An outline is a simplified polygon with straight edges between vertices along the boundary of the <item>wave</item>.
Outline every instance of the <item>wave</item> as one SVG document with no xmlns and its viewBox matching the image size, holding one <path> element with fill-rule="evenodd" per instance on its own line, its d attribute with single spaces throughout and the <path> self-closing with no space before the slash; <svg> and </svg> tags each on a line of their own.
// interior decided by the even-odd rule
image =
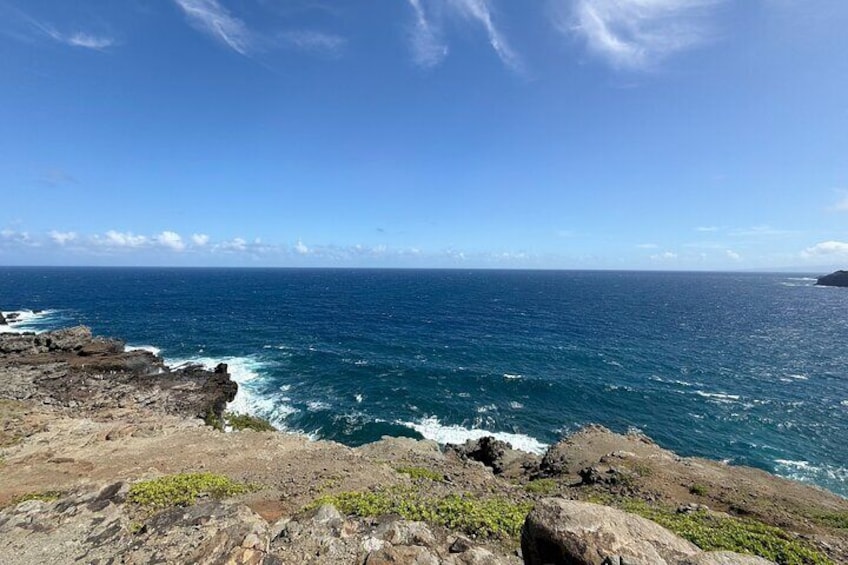
<svg viewBox="0 0 848 565">
<path fill-rule="evenodd" d="M 515 449 L 536 454 L 543 454 L 549 446 L 528 435 L 504 432 L 493 432 L 477 428 L 467 428 L 457 425 L 443 425 L 434 415 L 415 422 L 409 422 L 397 421 L 398 424 L 415 430 L 427 439 L 433 440 L 441 444 L 463 444 L 469 439 L 473 440 L 488 436 L 492 436 L 499 440 L 509 443 Z"/>
<path fill-rule="evenodd" d="M 696 390 L 695 394 L 702 397 L 711 399 L 715 400 L 719 402 L 727 403 L 734 402 L 740 400 L 740 396 L 731 394 L 723 393 L 713 393 L 707 392 L 700 390 Z"/>
<path fill-rule="evenodd" d="M 53 323 L 52 316 L 56 314 L 59 310 L 48 310 L 34 311 L 26 309 L 25 310 L 9 311 L 3 311 L 2 313 L 5 318 L 14 317 L 15 319 L 11 321 L 6 325 L 0 325 L 0 333 L 16 333 L 18 334 L 28 332 L 40 333 L 53 329 Z"/>
<path fill-rule="evenodd" d="M 775 473 L 781 476 L 795 480 L 809 483 L 818 484 L 825 482 L 829 482 L 843 484 L 848 481 L 848 468 L 824 464 L 817 465 L 805 460 L 797 460 L 775 459 L 774 462 L 776 464 Z"/>
<path fill-rule="evenodd" d="M 523 378 L 523 375 L 519 374 L 505 373 L 502 375 L 504 379 L 511 380 L 519 380 Z"/>
<path fill-rule="evenodd" d="M 174 367 L 190 364 L 198 364 L 212 371 L 219 363 L 226 363 L 231 377 L 238 385 L 238 391 L 234 400 L 228 404 L 227 410 L 233 412 L 253 415 L 266 419 L 279 430 L 287 430 L 285 418 L 298 410 L 285 402 L 282 396 L 271 396 L 266 392 L 260 392 L 260 387 L 265 381 L 262 371 L 266 368 L 266 364 L 252 357 L 229 356 L 217 358 L 211 357 L 198 357 L 182 359 L 165 359 L 168 365 Z"/>
<path fill-rule="evenodd" d="M 157 356 L 160 354 L 161 350 L 160 348 L 150 345 L 140 345 L 136 346 L 126 345 L 124 349 L 126 352 L 139 351 L 146 351 L 151 353 Z"/>
</svg>

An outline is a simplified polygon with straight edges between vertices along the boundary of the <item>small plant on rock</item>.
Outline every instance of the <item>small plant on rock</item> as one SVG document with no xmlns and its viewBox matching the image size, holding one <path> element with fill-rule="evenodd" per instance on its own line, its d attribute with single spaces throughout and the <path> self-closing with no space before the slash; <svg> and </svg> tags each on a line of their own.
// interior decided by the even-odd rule
<svg viewBox="0 0 848 565">
<path fill-rule="evenodd" d="M 150 508 L 164 508 L 174 506 L 185 506 L 193 504 L 199 496 L 206 495 L 216 498 L 225 498 L 257 490 L 255 486 L 236 482 L 225 476 L 211 473 L 182 473 L 136 483 L 129 489 L 128 501 Z"/>
</svg>

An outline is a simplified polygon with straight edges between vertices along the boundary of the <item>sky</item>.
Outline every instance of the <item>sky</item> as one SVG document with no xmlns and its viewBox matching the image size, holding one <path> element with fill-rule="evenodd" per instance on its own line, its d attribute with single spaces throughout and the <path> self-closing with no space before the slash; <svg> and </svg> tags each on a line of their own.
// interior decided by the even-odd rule
<svg viewBox="0 0 848 565">
<path fill-rule="evenodd" d="M 848 264 L 848 1 L 835 0 L 76 0 L 0 0 L 0 265 L 84 265 L 745 270 L 827 270 Z"/>
</svg>

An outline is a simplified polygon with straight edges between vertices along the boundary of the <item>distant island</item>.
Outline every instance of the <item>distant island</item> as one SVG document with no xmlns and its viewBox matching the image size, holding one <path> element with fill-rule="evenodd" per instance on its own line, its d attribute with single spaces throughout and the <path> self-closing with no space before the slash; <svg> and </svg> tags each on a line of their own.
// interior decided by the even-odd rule
<svg viewBox="0 0 848 565">
<path fill-rule="evenodd" d="M 817 278 L 816 286 L 848 287 L 848 271 L 843 270 L 839 270 L 829 274 Z"/>
</svg>

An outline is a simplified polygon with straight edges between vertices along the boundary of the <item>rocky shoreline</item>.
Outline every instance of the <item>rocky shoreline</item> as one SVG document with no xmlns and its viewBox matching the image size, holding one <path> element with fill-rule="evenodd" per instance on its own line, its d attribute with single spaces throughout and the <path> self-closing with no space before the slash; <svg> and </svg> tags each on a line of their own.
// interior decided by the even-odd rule
<svg viewBox="0 0 848 565">
<path fill-rule="evenodd" d="M 541 457 L 515 450 L 492 437 L 443 448 L 431 441 L 391 437 L 357 448 L 271 431 L 220 432 L 226 408 L 238 389 L 221 364 L 213 372 L 197 366 L 171 368 L 147 351 L 127 351 L 120 340 L 94 337 L 87 328 L 79 327 L 40 334 L 0 334 L 0 551 L 4 563 L 326 563 L 513 564 L 572 563 L 598 565 L 840 564 L 848 562 L 848 500 L 817 488 L 778 478 L 759 470 L 675 455 L 640 434 L 619 435 L 599 426 L 589 426 L 555 444 Z"/>
</svg>

